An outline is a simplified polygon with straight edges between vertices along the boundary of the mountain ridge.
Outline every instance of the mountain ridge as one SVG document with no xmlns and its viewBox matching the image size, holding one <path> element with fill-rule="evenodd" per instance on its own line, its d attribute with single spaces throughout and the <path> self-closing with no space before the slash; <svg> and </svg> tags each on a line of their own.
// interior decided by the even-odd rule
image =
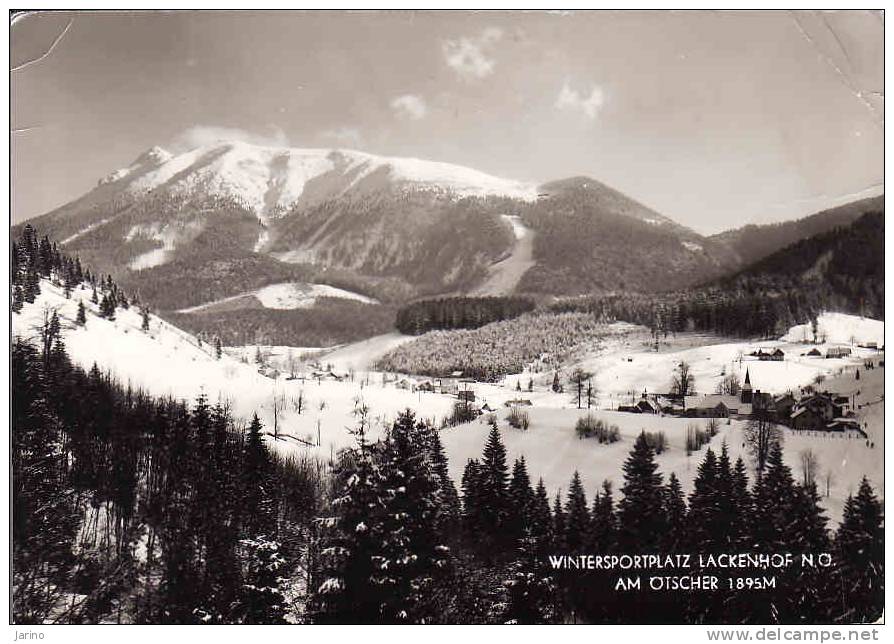
<svg viewBox="0 0 894 644">
<path fill-rule="evenodd" d="M 166 313 L 188 322 L 210 317 L 200 306 L 274 284 L 312 282 L 351 290 L 390 306 L 420 297 L 473 294 L 484 288 L 492 295 L 564 296 L 618 291 L 651 293 L 689 288 L 741 270 L 745 253 L 734 237 L 703 236 L 593 178 L 577 176 L 536 185 L 491 176 L 462 166 L 341 150 L 267 147 L 227 141 L 176 155 L 156 146 L 140 153 L 130 165 L 106 176 L 87 194 L 30 222 L 98 272 L 118 275 L 124 287 L 148 295 Z M 217 313 L 216 326 L 237 315 L 241 326 L 249 330 L 255 319 L 269 330 L 273 313 L 256 308 Z"/>
</svg>

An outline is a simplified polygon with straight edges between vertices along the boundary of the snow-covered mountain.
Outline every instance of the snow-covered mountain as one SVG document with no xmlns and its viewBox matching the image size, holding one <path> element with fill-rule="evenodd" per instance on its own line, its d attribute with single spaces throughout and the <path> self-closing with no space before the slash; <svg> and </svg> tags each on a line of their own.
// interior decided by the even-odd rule
<svg viewBox="0 0 894 644">
<path fill-rule="evenodd" d="M 711 241 L 594 179 L 579 177 L 538 185 L 497 177 L 458 165 L 345 150 L 266 147 L 233 141 L 220 142 L 176 155 L 156 146 L 139 155 L 133 163 L 102 178 L 89 193 L 31 222 L 41 235 L 48 235 L 94 270 L 115 275 L 126 288 L 137 290 L 164 312 L 193 310 L 195 317 L 209 313 L 203 305 L 286 282 L 313 282 L 344 288 L 385 304 L 438 294 L 520 292 L 562 295 L 625 288 L 644 291 L 679 288 L 724 272 L 728 267 Z M 241 319 L 262 314 L 240 312 Z"/>
<path fill-rule="evenodd" d="M 112 185 L 133 196 L 160 190 L 179 196 L 201 194 L 240 201 L 264 221 L 293 207 L 342 196 L 351 191 L 364 192 L 387 187 L 400 187 L 406 190 L 427 190 L 458 197 L 477 196 L 499 196 L 532 201 L 537 194 L 535 185 L 499 178 L 462 166 L 410 158 L 385 157 L 351 150 L 268 147 L 239 142 L 223 142 L 200 147 L 176 156 L 159 147 L 154 147 L 140 155 L 130 166 L 116 171 L 99 181 L 100 186 Z"/>
</svg>

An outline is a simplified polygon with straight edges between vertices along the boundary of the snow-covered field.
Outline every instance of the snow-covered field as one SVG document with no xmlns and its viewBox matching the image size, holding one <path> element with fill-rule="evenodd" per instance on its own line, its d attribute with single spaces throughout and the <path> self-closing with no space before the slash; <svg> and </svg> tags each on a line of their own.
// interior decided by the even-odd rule
<svg viewBox="0 0 894 644">
<path fill-rule="evenodd" d="M 786 458 L 798 476 L 800 451 L 810 448 L 818 455 L 821 474 L 831 470 L 830 497 L 823 500 L 832 519 L 838 521 L 844 500 L 865 473 L 883 495 L 883 369 L 862 370 L 863 356 L 884 357 L 872 350 L 854 347 L 854 357 L 830 360 L 800 355 L 813 346 L 785 342 L 732 342 L 690 334 L 678 337 L 656 352 L 644 344 L 649 335 L 633 325 L 618 325 L 602 352 L 582 358 L 581 366 L 595 370 L 601 408 L 593 413 L 620 428 L 621 442 L 602 446 L 594 440 L 577 440 L 574 423 L 587 410 L 577 410 L 571 393 L 551 392 L 552 373 L 527 373 L 507 377 L 501 384 L 472 383 L 478 402 L 496 409 L 510 459 L 525 455 L 533 478 L 543 477 L 551 494 L 566 488 L 574 470 L 580 471 L 590 496 L 605 477 L 621 485 L 621 467 L 639 431 L 664 431 L 671 448 L 657 458 L 665 477 L 674 470 L 688 490 L 703 451 L 687 458 L 684 447 L 686 426 L 704 421 L 609 411 L 630 393 L 667 390 L 674 365 L 682 359 L 691 364 L 699 392 L 711 392 L 724 371 L 736 371 L 742 378 L 748 368 L 754 388 L 774 392 L 809 384 L 819 373 L 827 377 L 823 386 L 855 399 L 859 421 L 868 423 L 869 440 L 801 435 L 785 430 Z M 386 374 L 369 371 L 370 365 L 385 351 L 413 338 L 394 333 L 335 348 L 262 347 L 267 362 L 282 369 L 290 356 L 298 361 L 298 374 L 309 374 L 311 370 L 301 359 L 331 366 L 345 380 L 272 379 L 260 374 L 254 361 L 256 347 L 227 348 L 220 361 L 213 356 L 213 348 L 152 315 L 149 332 L 141 331 L 139 312 L 118 310 L 115 322 L 99 318 L 86 290 L 76 290 L 67 301 L 59 289 L 44 282 L 38 301 L 12 316 L 14 334 L 33 338 L 45 307 L 56 308 L 63 322 L 65 342 L 72 359 L 88 369 L 95 361 L 123 381 L 156 394 L 191 400 L 202 391 L 212 400 L 229 400 L 236 416 L 245 421 L 256 411 L 272 433 L 274 400 L 279 407 L 279 440 L 268 439 L 275 448 L 285 452 L 306 450 L 325 458 L 352 441 L 347 429 L 357 422 L 352 412 L 359 403 L 369 406 L 375 434 L 404 409 L 414 409 L 418 416 L 438 421 L 451 413 L 455 397 L 397 388 Z M 458 483 L 467 459 L 480 457 L 488 428 L 481 420 L 442 431 L 451 471 Z M 531 428 L 524 432 L 507 426 L 505 401 L 516 398 L 530 399 Z M 747 456 L 742 436 L 743 422 L 731 421 L 711 443 L 717 449 L 725 439 L 733 456 Z M 746 354 L 760 347 L 778 347 L 787 352 L 784 362 L 759 362 Z M 86 329 L 73 324 L 79 299 L 89 310 Z M 853 328 L 875 328 L 866 321 L 849 320 Z M 535 390 L 518 393 L 517 384 L 525 391 L 531 379 Z M 302 414 L 296 413 L 299 397 L 303 399 Z M 855 380 L 854 369 L 861 368 L 861 380 Z"/>
<path fill-rule="evenodd" d="M 376 304 L 377 300 L 346 290 L 323 284 L 292 283 L 272 284 L 261 289 L 254 294 L 265 308 L 282 309 L 308 308 L 314 305 L 318 298 L 327 297 L 353 300 L 367 304 Z"/>
<path fill-rule="evenodd" d="M 690 365 L 697 394 L 712 394 L 726 374 L 736 374 L 743 382 L 747 371 L 754 389 L 777 394 L 811 384 L 817 376 L 829 377 L 848 367 L 878 355 L 877 350 L 858 347 L 879 337 L 879 347 L 883 344 L 882 322 L 841 314 L 823 314 L 820 318 L 821 325 L 824 320 L 837 332 L 829 335 L 826 342 L 815 345 L 783 340 L 753 341 L 732 341 L 714 336 L 695 334 L 683 334 L 663 340 L 657 352 L 651 345 L 648 332 L 640 327 L 638 332 L 631 328 L 630 334 L 608 336 L 600 354 L 582 359 L 577 365 L 594 374 L 593 384 L 599 392 L 600 406 L 611 408 L 630 402 L 632 396 L 637 397 L 645 390 L 650 393 L 669 391 L 674 369 L 682 361 Z M 830 359 L 805 355 L 815 347 L 825 356 L 827 349 L 843 345 L 851 349 L 852 357 Z M 784 361 L 761 361 L 750 354 L 758 350 L 771 351 L 778 348 L 785 352 Z M 840 337 L 839 328 L 847 328 L 848 337 L 854 337 L 854 344 L 829 339 Z M 801 337 L 791 330 L 784 338 Z"/>
<path fill-rule="evenodd" d="M 839 313 L 826 312 L 818 316 L 816 335 L 827 343 L 848 345 L 874 342 L 880 347 L 884 345 L 884 322 L 877 320 Z M 814 341 L 812 325 L 807 323 L 792 327 L 789 331 L 781 340 L 788 342 L 810 342 Z"/>
<path fill-rule="evenodd" d="M 258 290 L 251 291 L 190 307 L 177 311 L 181 313 L 193 313 L 213 310 L 244 299 L 246 304 L 257 303 L 266 308 L 284 310 L 310 308 L 314 306 L 319 298 L 331 298 L 346 299 L 368 304 L 378 304 L 377 300 L 354 292 L 324 284 L 293 282 L 288 282 L 269 285 Z"/>
<path fill-rule="evenodd" d="M 578 417 L 588 414 L 587 410 L 542 407 L 535 397 L 533 407 L 529 408 L 530 427 L 527 431 L 511 428 L 505 420 L 506 409 L 499 411 L 502 437 L 507 448 L 509 460 L 524 456 L 533 478 L 542 477 L 551 495 L 560 489 L 565 493 L 574 470 L 579 470 L 589 499 L 604 479 L 610 479 L 617 493 L 623 483 L 623 465 L 640 431 L 665 432 L 670 448 L 656 458 L 665 480 L 674 471 L 686 492 L 690 490 L 705 448 L 687 457 L 685 448 L 686 430 L 689 425 L 704 427 L 704 420 L 598 410 L 593 412 L 595 416 L 620 428 L 621 441 L 610 445 L 601 445 L 594 439 L 579 440 L 573 431 Z M 819 463 L 818 485 L 828 516 L 835 522 L 839 521 L 845 498 L 855 492 L 863 475 L 867 474 L 880 496 L 884 497 L 883 458 L 884 450 L 882 417 L 870 419 L 870 446 L 863 439 L 838 436 L 800 435 L 796 432 L 784 431 L 785 458 L 798 481 L 801 475 L 799 461 L 801 452 L 809 448 L 817 455 Z M 450 458 L 450 473 L 459 482 L 466 462 L 470 458 L 480 458 L 490 428 L 481 420 L 441 431 L 441 437 Z M 717 452 L 726 441 L 732 459 L 741 456 L 750 467 L 750 457 L 743 435 L 745 421 L 733 420 L 721 425 L 719 434 L 708 445 Z M 875 391 L 867 392 L 867 398 L 877 399 L 882 388 L 880 376 Z M 831 470 L 830 497 L 825 497 L 825 474 Z M 882 402 L 861 412 L 884 414 Z M 753 470 L 749 474 L 753 483 Z"/>
</svg>

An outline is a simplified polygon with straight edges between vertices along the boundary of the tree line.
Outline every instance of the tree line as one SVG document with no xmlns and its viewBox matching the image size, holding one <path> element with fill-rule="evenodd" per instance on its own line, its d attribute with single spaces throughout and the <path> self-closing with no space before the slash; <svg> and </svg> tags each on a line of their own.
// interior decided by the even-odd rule
<svg viewBox="0 0 894 644">
<path fill-rule="evenodd" d="M 92 290 L 91 301 L 99 307 L 99 314 L 103 317 L 114 320 L 117 307 L 128 309 L 132 304 L 139 305 L 139 299 L 136 294 L 129 296 L 110 275 L 98 275 L 83 267 L 79 257 L 72 257 L 60 251 L 57 244 L 45 236 L 39 239 L 35 230 L 29 223 L 22 228 L 20 237 L 12 242 L 10 258 L 11 264 L 11 310 L 16 313 L 21 311 L 25 303 L 33 303 L 41 291 L 40 279 L 48 279 L 61 286 L 66 298 L 70 298 L 73 290 L 85 284 Z M 78 316 L 78 323 L 84 322 L 82 302 Z M 144 306 L 143 311 L 144 318 L 149 312 Z"/>
<path fill-rule="evenodd" d="M 396 327 L 402 334 L 419 335 L 431 330 L 474 329 L 489 323 L 514 318 L 534 309 L 535 303 L 528 298 L 507 296 L 503 297 L 492 296 L 488 297 L 451 297 L 416 301 L 400 308 L 396 315 Z"/>
</svg>

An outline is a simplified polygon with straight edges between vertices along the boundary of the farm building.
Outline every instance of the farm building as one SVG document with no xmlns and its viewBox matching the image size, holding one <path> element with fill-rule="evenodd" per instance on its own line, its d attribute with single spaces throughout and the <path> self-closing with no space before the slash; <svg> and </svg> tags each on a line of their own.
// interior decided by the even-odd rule
<svg viewBox="0 0 894 644">
<path fill-rule="evenodd" d="M 761 361 L 780 361 L 784 360 L 785 354 L 781 349 L 777 348 L 772 351 L 765 351 L 761 349 L 751 355 L 757 357 Z"/>
<path fill-rule="evenodd" d="M 727 418 L 751 415 L 751 404 L 742 402 L 739 397 L 730 395 L 712 394 L 701 396 L 687 396 L 684 400 L 684 410 L 683 415 L 687 417 L 704 418 Z"/>
<path fill-rule="evenodd" d="M 850 347 L 831 347 L 827 349 L 825 358 L 838 358 L 849 357 L 852 353 Z"/>
</svg>

